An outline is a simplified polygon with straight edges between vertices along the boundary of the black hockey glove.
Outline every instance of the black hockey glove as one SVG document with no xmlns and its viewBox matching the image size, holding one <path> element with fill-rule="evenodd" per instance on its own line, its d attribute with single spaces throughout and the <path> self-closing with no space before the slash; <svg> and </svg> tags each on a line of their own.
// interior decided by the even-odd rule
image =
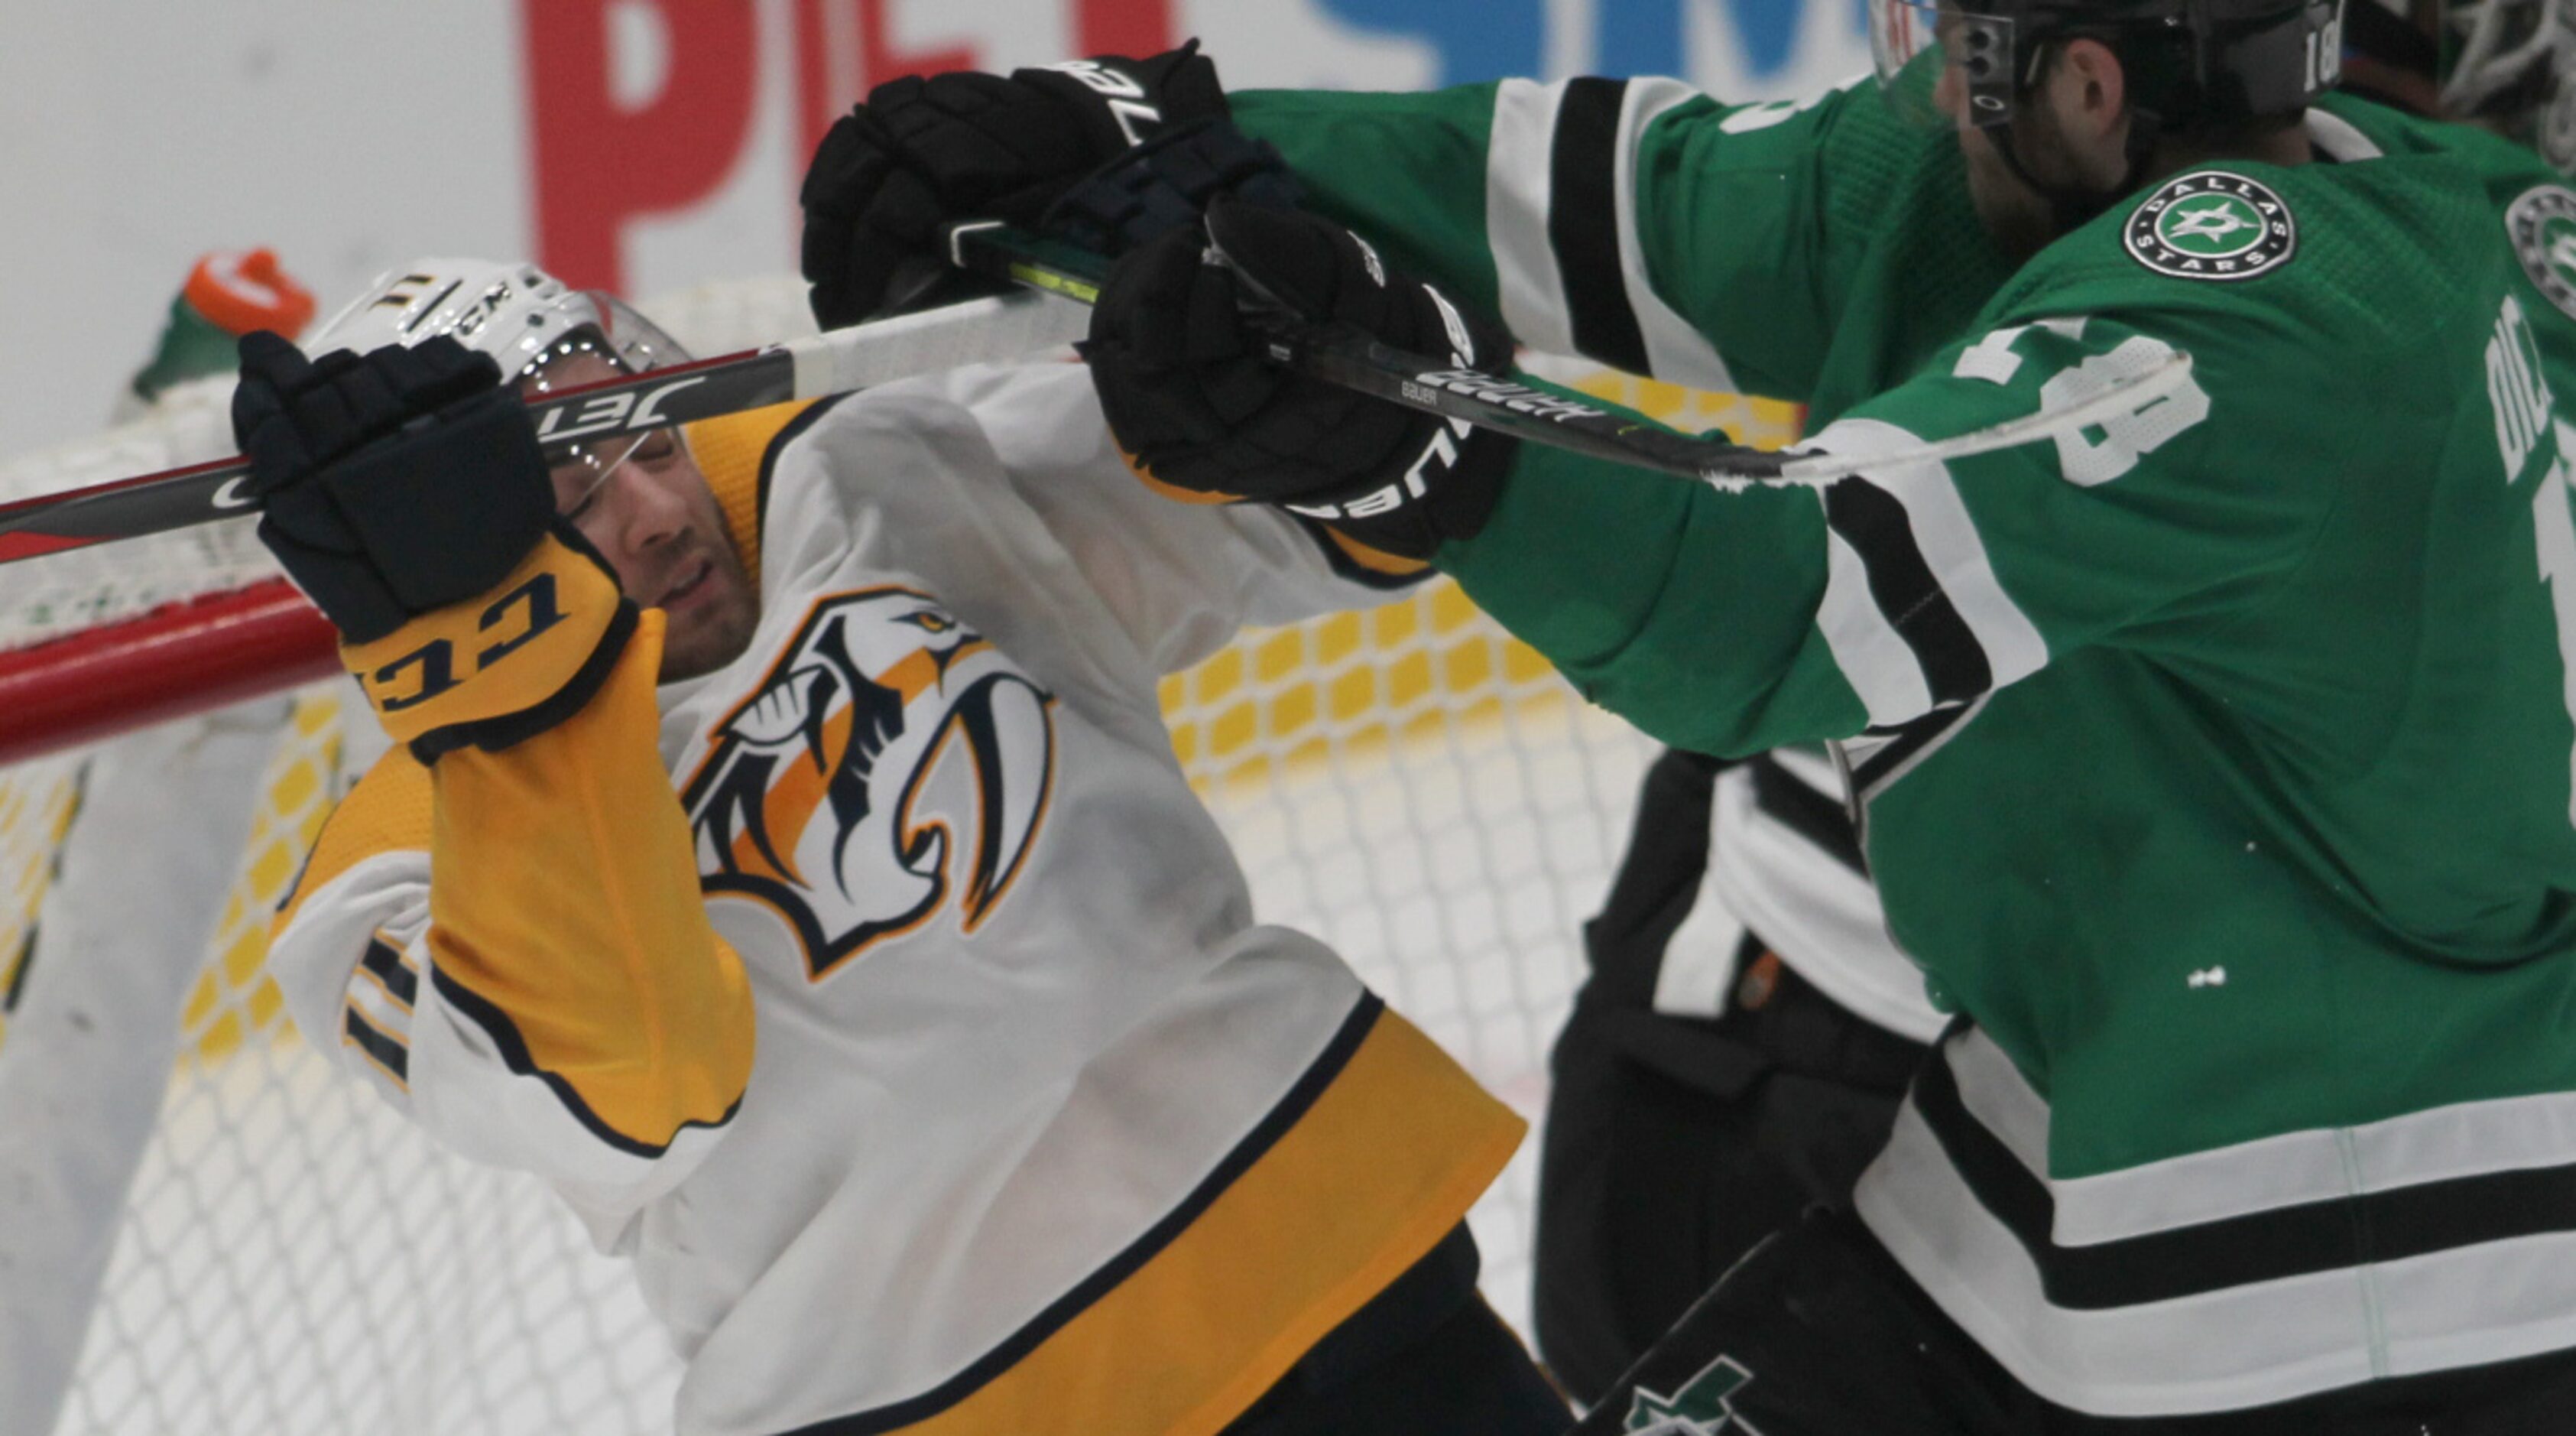
<svg viewBox="0 0 2576 1436">
<path fill-rule="evenodd" d="M 343 349 L 311 361 L 275 333 L 256 331 L 240 340 L 241 377 L 231 405 L 235 436 L 251 470 L 244 492 L 264 505 L 258 536 L 343 636 L 343 660 L 360 679 L 393 735 L 427 760 L 467 743 L 498 749 L 569 715 L 599 683 L 635 624 L 604 561 L 557 515 L 548 466 L 524 405 L 501 384 L 496 362 L 444 336 L 359 356 Z"/>
<path fill-rule="evenodd" d="M 1393 346 L 1495 373 L 1506 372 L 1513 348 L 1504 329 L 1419 279 L 1388 270 L 1374 250 L 1337 225 L 1310 215 L 1221 200 L 1208 211 L 1204 234 L 1183 230 L 1156 241 L 1119 262 L 1095 309 L 1085 354 L 1111 428 L 1130 461 L 1149 482 L 1213 499 L 1272 503 L 1328 524 L 1367 547 L 1415 560 L 1427 559 L 1444 539 L 1473 537 L 1492 508 L 1518 442 L 1289 372 L 1270 361 L 1253 314 L 1281 308 L 1307 321 L 1339 321 Z"/>
<path fill-rule="evenodd" d="M 1114 258 L 1175 230 L 1196 227 L 1210 204 L 1219 197 L 1287 209 L 1297 206 L 1301 191 L 1280 153 L 1266 141 L 1254 139 L 1224 120 L 1199 120 L 1167 128 L 1088 175 L 1054 202 L 1038 222 L 1038 233 Z"/>
<path fill-rule="evenodd" d="M 365 642 L 390 634 L 413 616 L 480 594 L 497 584 L 538 541 L 555 515 L 548 469 L 523 405 L 501 386 L 496 361 L 441 335 L 412 348 L 390 345 L 364 357 L 342 349 L 312 361 L 278 335 L 258 330 L 240 340 L 241 377 L 232 402 L 233 430 L 251 469 L 245 492 L 265 505 L 259 536 L 348 641 Z"/>
<path fill-rule="evenodd" d="M 1130 233 L 1178 208 L 1192 218 L 1214 186 L 1264 174 L 1267 195 L 1292 194 L 1275 152 L 1234 132 L 1214 66 L 1193 43 L 1148 59 L 1099 58 L 998 76 L 970 71 L 900 79 L 880 86 L 827 133 L 808 168 L 800 196 L 805 214 L 800 260 L 818 322 L 836 328 L 880 312 L 954 298 L 970 281 L 950 270 L 933 242 L 938 225 L 961 218 L 992 218 L 1039 230 L 1060 198 L 1140 145 L 1150 145 L 1124 180 L 1114 181 L 1073 210 L 1068 232 L 1088 244 Z"/>
</svg>

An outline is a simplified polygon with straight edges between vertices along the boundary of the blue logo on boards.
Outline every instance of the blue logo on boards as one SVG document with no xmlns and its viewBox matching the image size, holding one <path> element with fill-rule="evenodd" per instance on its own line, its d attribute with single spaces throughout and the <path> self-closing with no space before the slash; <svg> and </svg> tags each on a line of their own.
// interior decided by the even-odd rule
<svg viewBox="0 0 2576 1436">
<path fill-rule="evenodd" d="M 1459 84 L 1510 76 L 1540 76 L 1547 71 L 1546 0 L 1316 0 L 1321 10 L 1358 28 L 1423 37 L 1441 54 L 1438 84 Z M 1594 0 L 1590 72 L 1610 76 L 1687 73 L 1688 0 Z M 1788 65 L 1807 0 L 1717 0 L 1721 24 L 1731 28 L 1746 71 L 1757 78 L 1776 74 Z"/>
</svg>

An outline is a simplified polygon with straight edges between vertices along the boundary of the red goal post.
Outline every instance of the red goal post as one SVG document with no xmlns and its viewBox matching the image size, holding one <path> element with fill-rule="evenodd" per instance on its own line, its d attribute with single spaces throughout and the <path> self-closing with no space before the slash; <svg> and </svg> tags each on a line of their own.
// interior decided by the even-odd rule
<svg viewBox="0 0 2576 1436">
<path fill-rule="evenodd" d="M 338 674 L 335 633 L 314 607 L 283 578 L 271 578 L 238 589 L 172 601 L 138 616 L 0 654 L 0 765 L 16 763 L 141 727 L 184 718 Z"/>
<path fill-rule="evenodd" d="M 0 765 L 11 764 L 328 676 L 336 672 L 331 631 L 260 550 L 247 519 L 0 567 Z M 229 453 L 228 381 L 213 378 L 180 385 L 145 417 L 89 438 L 0 464 L 0 501 L 66 489 Z"/>
</svg>

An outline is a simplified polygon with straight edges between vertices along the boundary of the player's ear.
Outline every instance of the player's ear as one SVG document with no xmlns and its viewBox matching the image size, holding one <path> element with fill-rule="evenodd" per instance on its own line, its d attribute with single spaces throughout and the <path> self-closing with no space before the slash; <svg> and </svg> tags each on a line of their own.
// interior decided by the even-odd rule
<svg viewBox="0 0 2576 1436">
<path fill-rule="evenodd" d="M 2085 141 L 2100 141 L 2121 128 L 2126 117 L 2125 75 L 2119 60 L 2106 44 L 2086 37 L 2066 41 L 2051 78 L 2059 120 L 2069 134 Z"/>
</svg>

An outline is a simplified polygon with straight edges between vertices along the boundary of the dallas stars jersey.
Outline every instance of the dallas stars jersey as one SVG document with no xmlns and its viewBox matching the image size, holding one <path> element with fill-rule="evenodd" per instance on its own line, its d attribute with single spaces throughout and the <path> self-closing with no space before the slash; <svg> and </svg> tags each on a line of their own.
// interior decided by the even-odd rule
<svg viewBox="0 0 2576 1436">
<path fill-rule="evenodd" d="M 1313 940 L 1253 922 L 1242 874 L 1175 762 L 1156 699 L 1157 677 L 1207 656 L 1245 622 L 1277 623 L 1384 595 L 1340 576 L 1313 533 L 1275 513 L 1168 505 L 1139 489 L 1109 443 L 1082 370 L 1069 364 L 893 385 L 844 402 L 701 424 L 689 436 L 739 535 L 753 535 L 763 617 L 746 652 L 710 676 L 654 689 L 656 613 L 603 692 L 569 722 L 500 754 L 459 751 L 428 773 L 397 751 L 337 811 L 283 924 L 273 963 L 299 1025 L 444 1143 L 548 1178 L 608 1251 L 624 1253 L 689 1366 L 679 1395 L 682 1432 L 753 1436 L 846 1417 L 881 1432 L 1213 1432 L 1246 1407 L 1312 1344 L 1445 1236 L 1502 1164 L 1522 1126 Z"/>
<path fill-rule="evenodd" d="M 1571 81 L 1404 96 L 1245 95 L 1241 118 L 1283 148 L 1327 208 L 1509 318 L 1522 337 L 1684 380 L 1808 400 L 1823 451 L 1881 455 L 2077 400 L 2184 349 L 2197 361 L 2190 386 L 2097 428 L 1952 464 L 1891 461 L 1826 490 L 1729 494 L 1528 448 L 1488 528 L 1441 562 L 1588 693 L 1670 743 L 1722 754 L 1839 738 L 1893 934 L 1968 1023 L 1944 1040 L 1859 1196 L 1868 1224 L 1938 1302 L 2032 1390 L 2085 1412 L 2132 1416 L 2254 1406 L 2342 1385 L 2576 1346 L 2576 1212 L 2560 1200 L 2576 1149 L 2576 827 L 2571 827 L 2576 563 L 2559 413 L 2569 321 L 2530 280 L 2499 216 L 2493 150 L 2466 160 L 2429 128 L 2346 100 L 2310 112 L 2314 165 L 2217 164 L 2158 183 L 2013 272 L 1974 225 L 1953 136 L 1905 131 L 1869 89 L 1794 104 L 1724 108 L 1666 81 Z"/>
</svg>

